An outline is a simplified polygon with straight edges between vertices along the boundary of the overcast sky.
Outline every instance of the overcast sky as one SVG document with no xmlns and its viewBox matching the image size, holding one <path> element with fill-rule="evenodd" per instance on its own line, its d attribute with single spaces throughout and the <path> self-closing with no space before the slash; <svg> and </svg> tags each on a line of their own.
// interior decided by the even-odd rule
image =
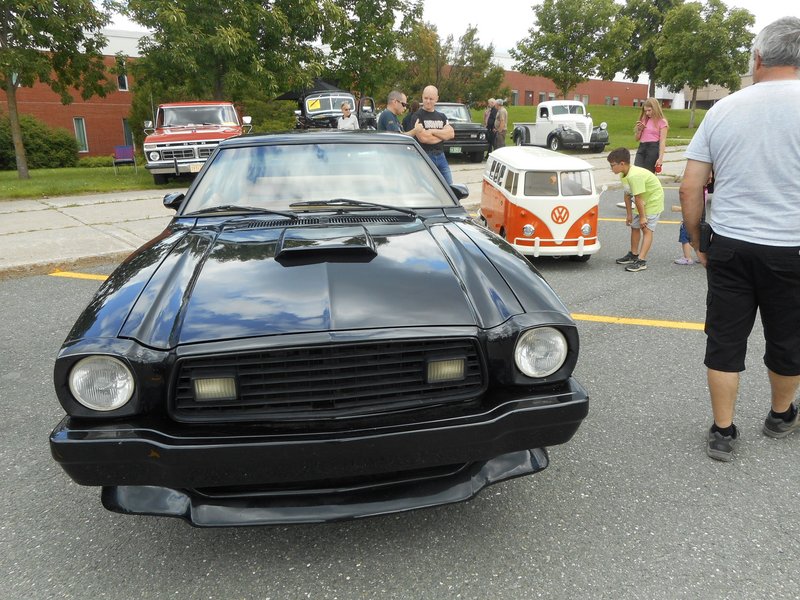
<svg viewBox="0 0 800 600">
<path fill-rule="evenodd" d="M 517 42 L 526 37 L 533 23 L 533 12 L 531 7 L 539 2 L 523 0 L 424 0 L 424 20 L 437 26 L 437 31 L 442 39 L 451 34 L 457 39 L 464 33 L 469 25 L 477 26 L 479 43 L 485 46 L 493 43 L 496 53 L 505 53 L 515 46 Z M 793 0 L 783 2 L 775 0 L 723 0 L 729 8 L 737 7 L 749 10 L 755 17 L 754 33 L 778 18 L 785 16 L 800 16 L 800 2 Z"/>
</svg>

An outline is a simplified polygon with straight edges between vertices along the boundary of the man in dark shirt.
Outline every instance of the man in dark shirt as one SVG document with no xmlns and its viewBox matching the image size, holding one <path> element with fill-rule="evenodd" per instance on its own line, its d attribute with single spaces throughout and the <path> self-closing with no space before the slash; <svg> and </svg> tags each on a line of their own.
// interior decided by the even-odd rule
<svg viewBox="0 0 800 600">
<path fill-rule="evenodd" d="M 436 165 L 448 184 L 452 184 L 452 176 L 444 153 L 443 142 L 452 139 L 455 135 L 454 129 L 447 121 L 446 115 L 434 109 L 439 98 L 438 89 L 431 85 L 424 89 L 422 99 L 422 106 L 412 119 L 415 124 L 414 135 L 431 160 Z M 421 130 L 416 128 L 421 125 Z"/>
<path fill-rule="evenodd" d="M 489 111 L 486 120 L 485 126 L 486 125 L 489 143 L 488 153 L 495 149 L 495 123 L 497 112 L 496 100 L 493 98 L 488 101 Z"/>
<path fill-rule="evenodd" d="M 413 127 L 407 132 L 403 130 L 398 117 L 405 109 L 407 105 L 406 95 L 396 90 L 389 93 L 386 108 L 379 116 L 377 124 L 377 132 L 391 132 L 402 133 L 413 137 L 417 131 L 422 131 L 422 127 Z"/>
</svg>

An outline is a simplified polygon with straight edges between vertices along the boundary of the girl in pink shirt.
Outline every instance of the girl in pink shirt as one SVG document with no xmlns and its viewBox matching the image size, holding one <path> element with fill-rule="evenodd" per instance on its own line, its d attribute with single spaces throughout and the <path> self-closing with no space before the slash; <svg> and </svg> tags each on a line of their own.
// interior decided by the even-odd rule
<svg viewBox="0 0 800 600">
<path fill-rule="evenodd" d="M 636 166 L 643 167 L 655 173 L 660 172 L 665 150 L 668 126 L 668 122 L 664 117 L 659 102 L 654 98 L 649 98 L 644 102 L 640 117 L 635 126 L 635 138 L 640 142 L 634 162 Z"/>
</svg>

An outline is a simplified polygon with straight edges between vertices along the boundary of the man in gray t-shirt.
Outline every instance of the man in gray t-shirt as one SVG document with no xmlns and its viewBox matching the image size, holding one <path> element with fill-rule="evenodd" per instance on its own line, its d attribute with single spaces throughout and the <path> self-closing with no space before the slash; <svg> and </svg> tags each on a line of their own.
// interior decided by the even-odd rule
<svg viewBox="0 0 800 600">
<path fill-rule="evenodd" d="M 714 422 L 707 436 L 707 454 L 717 460 L 730 461 L 739 436 L 733 421 L 740 372 L 744 370 L 747 342 L 758 310 L 761 315 L 766 343 L 764 361 L 768 371 L 772 405 L 761 430 L 771 438 L 784 438 L 800 427 L 800 415 L 794 401 L 800 382 L 800 188 L 797 183 L 800 169 L 800 18 L 786 17 L 767 26 L 755 39 L 753 51 L 753 85 L 721 100 L 709 110 L 686 152 L 687 164 L 680 190 L 685 226 L 702 264 L 706 266 L 708 285 L 705 361 Z M 712 171 L 716 180 L 708 225 L 700 223 L 703 210 L 703 188 Z"/>
</svg>

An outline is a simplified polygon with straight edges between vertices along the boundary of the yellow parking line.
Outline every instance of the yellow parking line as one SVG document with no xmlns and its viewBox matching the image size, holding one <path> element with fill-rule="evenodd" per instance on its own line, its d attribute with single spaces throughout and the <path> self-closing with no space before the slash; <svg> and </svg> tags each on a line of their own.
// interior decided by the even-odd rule
<svg viewBox="0 0 800 600">
<path fill-rule="evenodd" d="M 661 320 L 643 319 L 619 317 L 574 313 L 570 316 L 577 321 L 587 321 L 626 325 L 634 325 L 650 327 L 672 328 L 704 331 L 704 324 L 691 322 Z"/>
<path fill-rule="evenodd" d="M 599 217 L 598 219 L 599 221 L 618 222 L 624 222 L 627 220 L 624 218 L 605 218 Z M 667 220 L 659 220 L 657 224 L 679 224 L 683 221 Z"/>
<path fill-rule="evenodd" d="M 96 280 L 103 281 L 107 279 L 108 275 L 96 274 L 82 273 L 63 271 L 56 271 L 50 274 L 51 276 L 58 277 L 72 278 L 81 279 Z"/>
</svg>

